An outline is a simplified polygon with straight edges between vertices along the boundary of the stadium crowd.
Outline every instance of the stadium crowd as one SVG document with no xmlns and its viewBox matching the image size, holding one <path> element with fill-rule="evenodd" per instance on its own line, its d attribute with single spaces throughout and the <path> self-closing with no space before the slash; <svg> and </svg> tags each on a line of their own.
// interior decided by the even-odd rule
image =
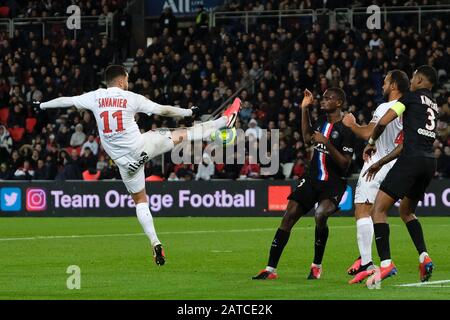
<svg viewBox="0 0 450 320">
<path fill-rule="evenodd" d="M 444 84 L 450 77 L 450 37 L 448 24 L 438 18 L 423 23 L 421 34 L 415 28 L 402 25 L 402 21 L 387 21 L 381 30 L 358 30 L 350 28 L 326 28 L 319 23 L 290 20 L 279 25 L 266 19 L 251 25 L 247 33 L 239 21 L 214 28 L 208 32 L 194 25 L 185 29 L 177 28 L 177 18 L 167 9 L 153 35 L 151 45 L 137 50 L 129 74 L 130 90 L 144 95 L 158 103 L 176 105 L 186 108 L 197 105 L 205 115 L 213 112 L 237 90 L 244 104 L 236 126 L 245 130 L 245 135 L 259 137 L 263 129 L 280 129 L 279 153 L 281 165 L 291 164 L 286 177 L 282 166 L 276 175 L 262 177 L 260 165 L 250 164 L 248 155 L 244 164 L 213 164 L 206 154 L 200 165 L 174 165 L 168 157 L 154 159 L 145 165 L 148 180 L 181 180 L 221 178 L 232 179 L 257 178 L 297 178 L 304 172 L 311 150 L 305 147 L 301 137 L 299 104 L 306 87 L 316 95 L 311 115 L 316 119 L 320 114 L 320 97 L 327 88 L 335 86 L 343 88 L 347 95 L 346 111 L 354 113 L 360 125 L 368 123 L 376 106 L 382 101 L 381 85 L 387 71 L 398 68 L 404 70 L 410 75 L 415 68 L 423 64 L 433 65 L 438 71 L 441 84 L 435 91 L 440 113 L 435 151 L 438 161 L 437 178 L 450 176 L 450 95 Z M 11 39 L 6 32 L 0 32 L 0 179 L 36 180 L 103 179 L 121 179 L 117 168 L 101 147 L 95 122 L 90 112 L 80 112 L 75 109 L 40 112 L 34 109 L 34 101 L 46 101 L 59 96 L 73 96 L 103 86 L 102 71 L 108 63 L 117 62 L 111 41 L 102 35 L 81 37 L 75 41 L 67 34 L 59 41 L 51 41 L 37 32 L 16 30 Z M 193 120 L 163 118 L 139 114 L 136 118 L 141 131 L 163 127 L 190 126 Z M 123 7 L 123 1 L 79 1 L 88 15 L 118 13 Z M 228 5 L 240 4 L 236 9 L 260 7 L 265 10 L 286 6 L 317 3 L 313 1 L 279 1 L 261 1 L 230 1 Z M 52 4 L 60 1 L 15 1 L 29 3 L 15 15 L 32 16 L 54 14 Z M 358 140 L 351 173 L 358 173 L 362 165 L 361 153 L 365 142 Z"/>
</svg>

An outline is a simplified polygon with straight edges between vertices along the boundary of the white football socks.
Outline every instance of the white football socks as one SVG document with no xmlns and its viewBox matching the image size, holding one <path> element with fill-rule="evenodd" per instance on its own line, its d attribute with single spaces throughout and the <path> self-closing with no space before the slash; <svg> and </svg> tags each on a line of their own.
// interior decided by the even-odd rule
<svg viewBox="0 0 450 320">
<path fill-rule="evenodd" d="M 227 117 L 223 116 L 218 119 L 197 124 L 187 129 L 187 140 L 192 141 L 202 140 L 209 137 L 216 131 L 225 127 L 227 123 Z"/>
<path fill-rule="evenodd" d="M 425 257 L 429 256 L 427 252 L 422 252 L 419 257 L 419 262 L 422 263 L 424 262 Z"/>
<path fill-rule="evenodd" d="M 276 268 L 270 267 L 271 266 L 266 266 L 265 270 L 269 272 L 273 272 L 272 273 L 276 272 Z"/>
<path fill-rule="evenodd" d="M 391 264 L 392 260 L 391 259 L 388 259 L 381 261 L 380 266 L 384 268 L 389 266 Z"/>
<path fill-rule="evenodd" d="M 360 254 L 361 258 L 361 265 L 365 265 L 372 261 L 372 241 L 374 233 L 374 229 L 372 219 L 371 217 L 363 217 L 365 218 L 358 219 L 356 223 L 357 227 L 357 241 Z"/>
<path fill-rule="evenodd" d="M 145 233 L 148 237 L 150 240 L 152 247 L 156 245 L 160 244 L 160 242 L 156 234 L 156 233 L 153 222 L 153 218 L 150 211 L 148 203 L 140 203 L 136 205 L 136 211 L 137 217 Z"/>
</svg>

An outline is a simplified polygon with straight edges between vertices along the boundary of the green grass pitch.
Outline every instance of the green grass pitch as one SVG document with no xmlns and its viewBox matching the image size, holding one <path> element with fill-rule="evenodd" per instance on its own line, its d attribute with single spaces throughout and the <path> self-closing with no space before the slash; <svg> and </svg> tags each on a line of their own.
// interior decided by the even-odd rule
<svg viewBox="0 0 450 320">
<path fill-rule="evenodd" d="M 450 299 L 450 282 L 420 287 L 400 287 L 395 285 L 419 282 L 417 254 L 404 225 L 398 218 L 390 218 L 391 232 L 391 252 L 399 271 L 398 275 L 383 281 L 380 290 L 369 290 L 363 285 L 347 285 L 346 269 L 357 255 L 354 218 L 333 218 L 329 219 L 330 233 L 323 263 L 322 279 L 314 281 L 306 280 L 313 254 L 314 220 L 310 217 L 302 219 L 295 227 L 278 267 L 279 279 L 274 281 L 255 281 L 250 278 L 266 265 L 269 247 L 281 218 L 155 218 L 156 227 L 167 254 L 167 264 L 160 268 L 153 262 L 149 243 L 136 218 L 0 218 L 0 299 L 299 299 Z M 424 217 L 421 220 L 430 254 L 436 266 L 431 281 L 450 280 L 450 218 Z M 67 267 L 75 264 L 81 268 L 81 290 L 70 290 L 66 288 Z M 375 246 L 373 252 L 376 257 Z"/>
</svg>

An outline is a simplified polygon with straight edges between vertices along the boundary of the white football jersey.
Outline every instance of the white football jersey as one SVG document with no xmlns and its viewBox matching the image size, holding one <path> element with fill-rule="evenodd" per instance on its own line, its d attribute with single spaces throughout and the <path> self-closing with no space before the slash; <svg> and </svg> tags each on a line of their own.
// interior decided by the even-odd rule
<svg viewBox="0 0 450 320">
<path fill-rule="evenodd" d="M 135 114 L 139 112 L 145 113 L 151 115 L 155 107 L 159 105 L 141 95 L 115 87 L 111 87 L 106 89 L 103 88 L 80 95 L 72 97 L 73 103 L 78 109 L 86 109 L 92 111 L 96 120 L 101 141 L 105 150 L 113 160 L 120 158 L 120 157 L 143 148 L 143 139 L 135 119 Z"/>
<path fill-rule="evenodd" d="M 381 135 L 377 140 L 375 144 L 377 149 L 376 153 L 372 156 L 370 162 L 374 163 L 388 154 L 397 146 L 395 142 L 399 136 L 403 128 L 401 118 L 397 117 L 396 119 L 387 125 L 384 131 Z M 380 104 L 375 111 L 371 122 L 376 124 L 384 115 L 398 100 L 393 100 L 388 102 Z"/>
</svg>

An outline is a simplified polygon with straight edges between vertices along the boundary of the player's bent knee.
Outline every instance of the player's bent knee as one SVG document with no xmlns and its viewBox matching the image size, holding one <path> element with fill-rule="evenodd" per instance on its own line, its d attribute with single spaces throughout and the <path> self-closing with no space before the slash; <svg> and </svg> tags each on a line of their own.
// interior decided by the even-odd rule
<svg viewBox="0 0 450 320">
<path fill-rule="evenodd" d="M 356 203 L 355 206 L 355 216 L 356 220 L 362 219 L 363 218 L 367 218 L 371 216 L 371 214 L 372 204 L 360 203 Z"/>
<path fill-rule="evenodd" d="M 327 224 L 327 222 L 329 215 L 323 212 L 319 213 L 316 212 L 315 217 L 315 221 L 317 226 L 321 227 L 325 227 Z"/>
<path fill-rule="evenodd" d="M 280 226 L 281 229 L 286 231 L 290 231 L 295 224 L 303 214 L 303 211 L 298 204 L 294 201 L 289 201 L 288 204 L 286 211 L 282 219 Z"/>
<path fill-rule="evenodd" d="M 404 223 L 407 223 L 415 219 L 417 219 L 413 211 L 410 207 L 404 207 L 400 206 L 399 213 L 401 218 Z"/>
<path fill-rule="evenodd" d="M 136 205 L 140 203 L 144 203 L 147 202 L 147 197 L 146 193 L 145 188 L 144 189 L 136 193 L 132 193 L 131 196 L 133 199 Z"/>
</svg>

